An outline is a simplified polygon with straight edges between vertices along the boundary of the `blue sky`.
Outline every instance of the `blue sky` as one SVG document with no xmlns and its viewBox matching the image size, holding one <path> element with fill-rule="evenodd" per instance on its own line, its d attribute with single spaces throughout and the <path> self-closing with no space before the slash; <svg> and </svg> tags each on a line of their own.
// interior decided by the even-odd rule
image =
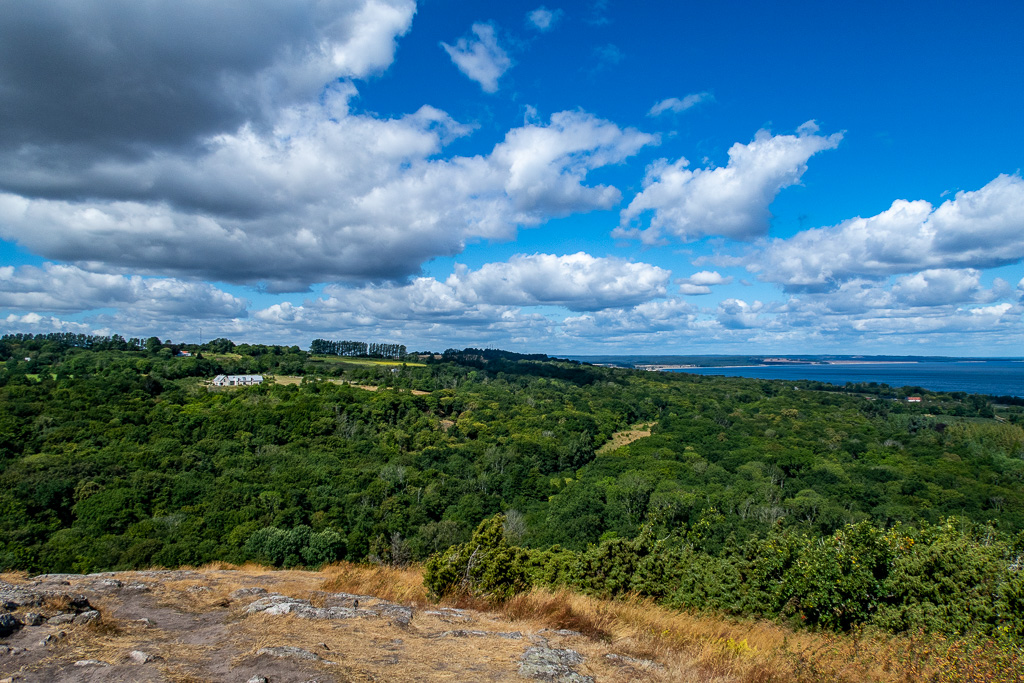
<svg viewBox="0 0 1024 683">
<path fill-rule="evenodd" d="M 652 2 L 470 3 L 447 0 L 361 0 L 138 3 L 132 0 L 12 0 L 0 31 L 0 328 L 8 332 L 68 331 L 192 340 L 224 336 L 243 341 L 308 344 L 315 337 L 401 342 L 414 349 L 485 346 L 546 353 L 909 353 L 983 356 L 1024 355 L 1024 87 L 1023 5 L 1015 2 L 843 3 Z"/>
</svg>

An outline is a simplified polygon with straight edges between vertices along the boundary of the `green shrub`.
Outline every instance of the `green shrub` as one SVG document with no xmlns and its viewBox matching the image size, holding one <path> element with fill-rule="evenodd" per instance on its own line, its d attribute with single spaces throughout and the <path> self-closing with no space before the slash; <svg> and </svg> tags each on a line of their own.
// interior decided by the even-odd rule
<svg viewBox="0 0 1024 683">
<path fill-rule="evenodd" d="M 543 550 L 528 550 L 527 571 L 529 582 L 533 585 L 539 585 L 555 588 L 578 585 L 580 580 L 579 553 L 556 545 Z"/>
<path fill-rule="evenodd" d="M 1019 586 L 1018 572 L 1010 570 L 1009 549 L 992 528 L 950 519 L 942 524 L 923 526 L 920 531 L 906 537 L 902 550 L 895 559 L 887 585 L 891 600 L 881 611 L 876 621 L 882 627 L 895 631 L 923 628 L 929 630 L 959 633 L 974 631 L 988 633 L 1008 625 L 1007 618 L 1015 621 L 1019 630 L 1021 610 L 1009 610 L 1020 599 L 1014 597 L 1015 585 Z M 1001 610 L 996 605 L 1000 600 L 1006 609 Z"/>
<path fill-rule="evenodd" d="M 832 629 L 847 629 L 853 625 L 867 622 L 875 613 L 891 585 L 887 581 L 900 534 L 899 530 L 882 531 L 870 523 L 863 522 L 842 528 L 831 535 L 812 540 L 808 539 L 798 558 L 785 576 L 785 595 L 789 600 L 789 606 L 807 625 L 818 625 Z"/>
<path fill-rule="evenodd" d="M 500 514 L 480 523 L 469 542 L 454 546 L 433 555 L 427 561 L 424 571 L 424 584 L 433 600 L 447 595 L 460 593 L 500 600 L 505 600 L 531 587 L 528 572 L 529 552 L 509 544 L 504 532 L 505 516 Z"/>
</svg>

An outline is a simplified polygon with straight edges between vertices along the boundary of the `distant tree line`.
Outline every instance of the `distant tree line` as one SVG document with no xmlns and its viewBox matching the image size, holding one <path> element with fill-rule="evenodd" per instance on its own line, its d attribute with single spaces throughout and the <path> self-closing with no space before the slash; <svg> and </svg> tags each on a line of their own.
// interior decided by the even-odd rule
<svg viewBox="0 0 1024 683">
<path fill-rule="evenodd" d="M 405 345 L 386 343 L 368 343 L 359 341 L 315 339 L 310 343 L 310 353 L 316 355 L 357 356 L 363 356 L 398 359 L 405 356 L 407 352 Z"/>
<path fill-rule="evenodd" d="M 35 350 L 45 345 L 59 349 L 76 348 L 95 350 L 135 350 L 145 347 L 145 341 L 138 338 L 126 339 L 120 335 L 102 336 L 71 333 L 49 333 L 41 334 L 16 333 L 3 335 L 0 339 L 0 345 L 16 344 L 27 349 Z"/>
</svg>

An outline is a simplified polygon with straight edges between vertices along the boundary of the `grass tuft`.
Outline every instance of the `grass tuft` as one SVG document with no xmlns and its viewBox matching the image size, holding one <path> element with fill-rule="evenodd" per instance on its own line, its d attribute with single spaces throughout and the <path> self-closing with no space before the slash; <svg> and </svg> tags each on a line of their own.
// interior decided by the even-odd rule
<svg viewBox="0 0 1024 683">
<path fill-rule="evenodd" d="M 402 568 L 379 565 L 365 565 L 343 562 L 326 566 L 320 570 L 324 578 L 321 590 L 332 592 L 343 592 L 362 595 L 371 595 L 394 602 L 417 606 L 429 605 L 421 568 L 414 566 Z"/>
</svg>

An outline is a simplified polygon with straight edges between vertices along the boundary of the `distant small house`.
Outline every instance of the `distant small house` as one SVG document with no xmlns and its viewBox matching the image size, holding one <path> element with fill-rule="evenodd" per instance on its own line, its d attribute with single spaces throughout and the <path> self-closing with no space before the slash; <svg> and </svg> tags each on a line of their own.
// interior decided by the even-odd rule
<svg viewBox="0 0 1024 683">
<path fill-rule="evenodd" d="M 912 396 L 907 398 L 907 402 L 911 402 L 918 403 L 922 402 L 922 398 L 919 396 Z"/>
<path fill-rule="evenodd" d="M 212 386 L 248 386 L 261 384 L 264 379 L 262 375 L 217 375 L 212 382 Z"/>
<path fill-rule="evenodd" d="M 179 351 L 177 355 L 180 357 L 191 357 L 192 353 L 191 352 L 183 351 Z"/>
</svg>

